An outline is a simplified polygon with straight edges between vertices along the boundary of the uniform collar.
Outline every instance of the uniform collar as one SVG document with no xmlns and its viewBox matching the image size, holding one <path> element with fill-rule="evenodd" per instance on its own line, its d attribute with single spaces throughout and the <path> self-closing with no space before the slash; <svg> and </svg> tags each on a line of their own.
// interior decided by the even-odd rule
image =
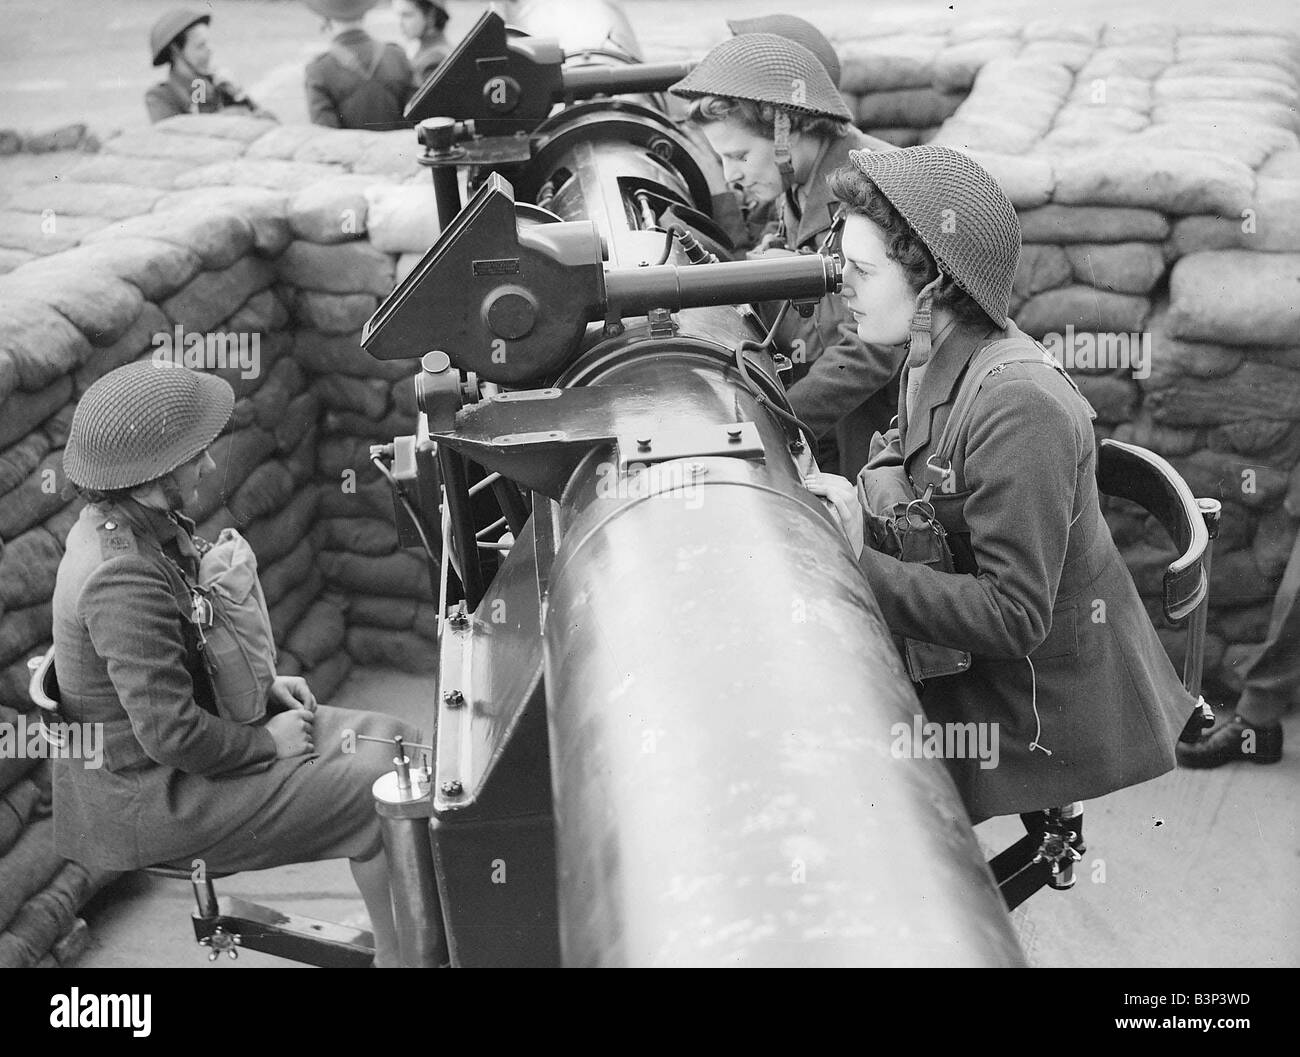
<svg viewBox="0 0 1300 1057">
<path fill-rule="evenodd" d="M 370 35 L 365 29 L 349 29 L 341 32 L 334 36 L 332 43 L 337 44 L 347 45 L 363 43 L 370 39 Z"/>
<path fill-rule="evenodd" d="M 966 367 L 977 350 L 998 335 L 998 328 L 990 326 L 971 325 L 958 321 L 936 345 L 926 366 L 926 372 L 916 399 L 914 415 L 908 418 L 904 407 L 900 408 L 900 421 L 905 424 L 904 449 L 905 461 L 930 441 L 933 414 L 936 409 L 951 400 Z M 905 378 L 900 395 L 900 404 L 905 403 L 906 383 Z"/>
<path fill-rule="evenodd" d="M 106 513 L 110 518 L 115 514 L 130 524 L 137 534 L 153 541 L 161 548 L 172 542 L 183 556 L 197 558 L 198 552 L 193 540 L 194 522 L 180 513 L 164 511 L 141 503 L 133 499 L 124 499 L 113 505 Z"/>
</svg>

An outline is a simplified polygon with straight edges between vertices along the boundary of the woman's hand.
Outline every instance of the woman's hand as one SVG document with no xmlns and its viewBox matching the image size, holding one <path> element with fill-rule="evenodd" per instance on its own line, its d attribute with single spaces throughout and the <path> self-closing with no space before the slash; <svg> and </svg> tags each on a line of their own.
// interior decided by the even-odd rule
<svg viewBox="0 0 1300 1057">
<path fill-rule="evenodd" d="M 860 554 L 864 545 L 863 511 L 859 503 L 856 487 L 844 477 L 818 472 L 804 478 L 804 484 L 811 492 L 827 501 L 836 519 L 849 541 L 855 556 Z"/>
<path fill-rule="evenodd" d="M 312 726 L 314 722 L 314 712 L 304 708 L 295 709 L 277 714 L 268 721 L 265 728 L 272 736 L 276 747 L 276 758 L 285 759 L 313 752 Z"/>
<path fill-rule="evenodd" d="M 289 710 L 302 708 L 313 713 L 317 706 L 317 702 L 305 679 L 295 676 L 276 676 L 269 695 L 271 701 Z"/>
</svg>

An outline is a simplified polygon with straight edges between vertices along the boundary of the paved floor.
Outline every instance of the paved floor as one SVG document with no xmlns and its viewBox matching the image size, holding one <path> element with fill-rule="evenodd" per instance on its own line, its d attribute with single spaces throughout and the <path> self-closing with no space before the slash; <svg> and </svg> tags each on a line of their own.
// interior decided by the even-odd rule
<svg viewBox="0 0 1300 1057">
<path fill-rule="evenodd" d="M 1012 916 L 1030 964 L 1040 967 L 1296 967 L 1300 963 L 1300 753 L 1294 749 L 1276 766 L 1236 765 L 1209 772 L 1178 771 L 1088 805 L 1084 819 L 1089 850 L 1078 869 L 1078 884 L 1069 892 L 1040 891 Z M 100 896 L 87 912 L 93 940 L 81 963 L 90 967 L 204 966 L 206 954 L 194 945 L 189 921 L 192 899 L 188 885 L 134 874 Z M 336 861 L 241 874 L 218 883 L 218 891 L 288 912 L 365 928 L 367 919 L 345 863 Z M 381 709 L 427 726 L 428 680 L 391 672 L 364 670 L 355 673 L 332 702 L 345 707 Z M 1022 832 L 1016 820 L 998 819 L 982 825 L 977 832 L 990 855 L 1013 842 Z M 237 962 L 219 961 L 227 968 L 293 964 L 253 952 L 243 952 Z M 1292 746 L 1300 746 L 1300 716 L 1292 715 L 1286 725 Z"/>
</svg>

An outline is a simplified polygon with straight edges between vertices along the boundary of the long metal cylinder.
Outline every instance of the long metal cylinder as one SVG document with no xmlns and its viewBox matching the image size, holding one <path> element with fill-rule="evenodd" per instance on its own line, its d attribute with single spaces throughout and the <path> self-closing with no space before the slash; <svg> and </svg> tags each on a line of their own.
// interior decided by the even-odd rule
<svg viewBox="0 0 1300 1057">
<path fill-rule="evenodd" d="M 809 254 L 785 256 L 759 261 L 723 262 L 681 268 L 671 265 L 608 271 L 605 278 L 607 302 L 624 314 L 642 313 L 656 307 L 665 307 L 675 311 L 685 308 L 725 305 L 779 299 L 816 299 L 838 290 L 840 275 L 835 258 Z"/>
<path fill-rule="evenodd" d="M 1022 958 L 1009 920 L 942 762 L 898 757 L 891 751 L 900 725 L 910 731 L 919 709 L 881 616 L 842 537 L 799 481 L 778 429 L 725 368 L 696 364 L 692 389 L 711 388 L 718 421 L 754 420 L 770 457 L 764 461 L 717 457 L 686 458 L 646 468 L 640 478 L 612 476 L 608 452 L 595 454 L 576 473 L 560 507 L 562 545 L 552 568 L 545 629 L 546 676 L 557 828 L 561 940 L 566 965 L 1019 965 Z M 682 388 L 683 358 L 669 355 L 632 360 L 603 381 L 663 386 L 666 404 Z"/>
<path fill-rule="evenodd" d="M 577 98 L 585 98 L 598 94 L 624 94 L 661 91 L 687 76 L 695 64 L 691 62 L 679 63 L 638 64 L 625 66 L 601 65 L 567 67 L 563 70 L 562 79 L 565 92 Z"/>
</svg>

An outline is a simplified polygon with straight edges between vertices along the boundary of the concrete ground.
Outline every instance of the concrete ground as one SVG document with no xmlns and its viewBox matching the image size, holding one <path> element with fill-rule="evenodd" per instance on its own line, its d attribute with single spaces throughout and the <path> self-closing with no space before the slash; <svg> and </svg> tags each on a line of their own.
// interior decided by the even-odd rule
<svg viewBox="0 0 1300 1057">
<path fill-rule="evenodd" d="M 1090 848 L 1077 868 L 1078 884 L 1069 892 L 1040 891 L 1012 915 L 1029 962 L 1036 967 L 1294 967 L 1300 965 L 1300 773 L 1300 750 L 1293 748 L 1279 765 L 1238 764 L 1207 772 L 1181 770 L 1086 805 L 1084 832 Z M 189 918 L 193 903 L 189 884 L 136 874 L 121 880 L 98 897 L 85 911 L 92 938 L 80 964 L 89 967 L 177 967 L 206 965 L 206 953 L 194 944 Z M 332 861 L 240 874 L 217 883 L 217 891 L 291 913 L 366 928 L 366 916 L 345 861 Z M 355 671 L 331 704 L 391 712 L 429 729 L 430 679 L 370 669 Z M 989 856 L 1005 848 L 1024 833 L 1016 819 L 994 819 L 976 831 Z M 217 963 L 228 969 L 296 964 L 247 950 L 234 963 L 224 958 Z M 1290 715 L 1285 726 L 1292 746 L 1300 746 L 1300 716 Z"/>
<path fill-rule="evenodd" d="M 1013 915 L 1027 955 L 1036 966 L 1300 966 L 1300 716 L 1286 722 L 1293 749 L 1278 766 L 1235 765 L 1211 772 L 1178 772 L 1088 805 L 1086 831 L 1090 846 L 1072 893 L 1041 892 Z M 144 124 L 143 92 L 157 77 L 145 58 L 148 27 L 174 0 L 5 0 L 6 27 L 0 44 L 0 125 L 37 130 L 85 120 L 100 134 Z M 913 18 L 962 19 L 1007 14 L 1028 19 L 1205 20 L 1228 17 L 1290 28 L 1300 27 L 1295 0 L 1257 0 L 1246 8 L 1227 9 L 1219 0 L 876 0 L 803 0 L 797 5 L 775 0 L 626 0 L 628 15 L 650 53 L 718 40 L 726 17 L 786 8 L 830 28 L 869 9 L 871 20 L 903 25 Z M 230 66 L 252 96 L 287 122 L 305 122 L 301 66 L 324 45 L 315 19 L 302 5 L 284 0 L 209 0 L 218 63 Z M 193 944 L 188 917 L 192 901 L 188 885 L 135 875 L 113 885 L 86 910 L 93 938 L 81 964 L 94 967 L 203 965 L 205 954 Z M 364 927 L 365 914 L 345 863 L 333 862 L 246 873 L 219 883 L 218 891 L 305 915 Z M 392 712 L 425 724 L 430 682 L 392 672 L 358 671 L 333 703 Z M 0 202 L 15 181 L 55 180 L 78 156 L 53 155 L 0 160 Z M 1016 820 L 993 820 L 979 831 L 991 853 L 1020 836 Z M 484 4 L 450 0 L 452 38 L 467 31 Z M 372 32 L 396 40 L 396 20 L 386 5 L 370 15 Z M 229 968 L 291 964 L 246 951 Z"/>
</svg>

